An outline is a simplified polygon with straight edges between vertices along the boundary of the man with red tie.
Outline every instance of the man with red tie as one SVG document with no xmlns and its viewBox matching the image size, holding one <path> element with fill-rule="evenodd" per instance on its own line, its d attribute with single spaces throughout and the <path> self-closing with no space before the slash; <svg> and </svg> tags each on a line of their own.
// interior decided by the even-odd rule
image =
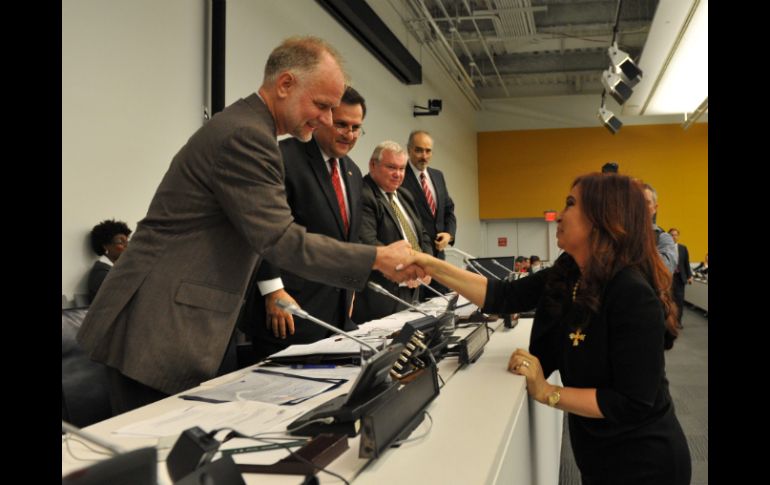
<svg viewBox="0 0 770 485">
<path fill-rule="evenodd" d="M 456 232 L 456 218 L 454 212 L 454 203 L 449 195 L 443 173 L 437 169 L 429 167 L 433 153 L 433 139 L 427 131 L 417 130 L 410 133 L 407 145 L 409 160 L 408 168 L 404 178 L 403 187 L 411 193 L 415 201 L 422 224 L 434 242 L 433 255 L 440 259 L 445 259 L 444 249 L 449 245 L 453 245 Z M 443 292 L 449 291 L 444 287 L 434 280 L 430 285 Z"/>
<path fill-rule="evenodd" d="M 322 234 L 343 241 L 358 242 L 361 222 L 361 201 L 362 175 L 356 164 L 347 156 L 363 133 L 363 122 L 366 112 L 365 99 L 353 88 L 348 85 L 338 107 L 332 110 L 333 125 L 317 127 L 310 142 L 303 142 L 295 138 L 285 139 L 279 143 L 285 167 L 285 181 L 287 197 L 295 222 L 306 227 L 309 232 Z M 327 336 L 327 330 L 313 323 L 287 313 L 274 304 L 277 299 L 296 301 L 299 306 L 318 318 L 345 330 L 352 330 L 356 326 L 349 318 L 354 292 L 310 281 L 264 262 L 254 274 L 239 322 L 239 328 L 252 338 L 252 347 L 259 360 L 290 345 L 314 342 Z"/>
</svg>

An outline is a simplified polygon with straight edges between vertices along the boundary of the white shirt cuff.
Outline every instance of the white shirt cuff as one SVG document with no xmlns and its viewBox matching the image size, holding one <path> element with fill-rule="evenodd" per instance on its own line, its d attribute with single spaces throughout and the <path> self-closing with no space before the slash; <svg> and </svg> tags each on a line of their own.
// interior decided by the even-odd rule
<svg viewBox="0 0 770 485">
<path fill-rule="evenodd" d="M 268 294 L 283 288 L 282 279 L 280 277 L 269 280 L 259 281 L 257 283 L 261 295 L 264 296 Z"/>
</svg>

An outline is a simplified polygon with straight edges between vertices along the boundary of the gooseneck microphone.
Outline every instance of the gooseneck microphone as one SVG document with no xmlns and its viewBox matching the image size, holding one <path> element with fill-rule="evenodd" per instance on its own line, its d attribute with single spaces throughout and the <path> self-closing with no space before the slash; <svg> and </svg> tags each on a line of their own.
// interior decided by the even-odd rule
<svg viewBox="0 0 770 485">
<path fill-rule="evenodd" d="M 84 439 L 89 442 L 93 443 L 112 452 L 113 455 L 118 455 L 127 451 L 116 445 L 110 443 L 97 436 L 76 427 L 62 420 L 62 431 L 66 432 Z"/>
<path fill-rule="evenodd" d="M 474 261 L 464 257 L 463 262 L 481 276 L 485 276 L 479 271 L 478 267 L 495 279 L 500 281 L 500 278 L 496 275 L 487 269 L 482 265 L 474 262 Z"/>
<path fill-rule="evenodd" d="M 315 317 L 303 310 L 297 305 L 281 299 L 276 299 L 276 305 L 293 315 L 303 318 L 321 326 L 333 332 L 344 336 L 370 349 L 376 354 L 379 352 L 375 347 L 361 339 L 354 336 Z"/>
<path fill-rule="evenodd" d="M 416 306 L 394 295 L 380 285 L 374 282 L 370 281 L 366 284 L 370 289 L 376 292 L 394 300 L 399 302 L 407 307 L 425 315 L 434 319 L 436 315 L 432 315 L 422 310 Z"/>
<path fill-rule="evenodd" d="M 427 284 L 422 281 L 422 280 L 418 279 L 417 281 L 419 281 L 420 285 L 428 289 L 448 302 L 451 302 L 451 300 L 443 294 L 434 288 Z"/>
<path fill-rule="evenodd" d="M 495 258 L 491 259 L 491 262 L 497 266 L 507 271 L 509 275 L 515 273 L 514 271 L 508 268 L 500 263 L 495 259 L 493 259 Z"/>
</svg>

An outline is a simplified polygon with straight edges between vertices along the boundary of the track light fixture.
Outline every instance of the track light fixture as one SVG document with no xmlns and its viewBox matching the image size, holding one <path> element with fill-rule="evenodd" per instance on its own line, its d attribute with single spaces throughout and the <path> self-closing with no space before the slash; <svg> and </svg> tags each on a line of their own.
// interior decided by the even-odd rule
<svg viewBox="0 0 770 485">
<path fill-rule="evenodd" d="M 633 92 L 631 88 L 622 78 L 622 77 L 611 68 L 610 68 L 602 72 L 602 83 L 608 93 L 621 105 L 630 97 Z"/>
<path fill-rule="evenodd" d="M 608 110 L 603 106 L 601 106 L 598 111 L 598 117 L 602 122 L 605 127 L 614 135 L 619 131 L 623 124 L 612 112 Z"/>
<path fill-rule="evenodd" d="M 443 103 L 441 99 L 428 99 L 428 107 L 424 107 L 415 105 L 413 107 L 413 117 L 422 116 L 436 116 L 441 112 Z M 426 111 L 417 111 L 418 110 L 424 110 Z"/>
<path fill-rule="evenodd" d="M 615 72 L 618 73 L 625 83 L 631 88 L 640 82 L 643 74 L 642 72 L 627 53 L 618 48 L 617 42 L 614 42 L 608 49 L 608 53 L 611 63 L 615 68 Z"/>
<path fill-rule="evenodd" d="M 604 126 L 614 135 L 619 131 L 623 124 L 612 112 L 605 108 L 605 97 L 608 92 L 618 104 L 623 105 L 631 96 L 633 92 L 633 87 L 641 81 L 643 73 L 631 58 L 629 54 L 620 49 L 616 40 L 619 26 L 622 0 L 618 0 L 615 22 L 611 44 L 607 51 L 610 62 L 609 68 L 602 72 L 601 81 L 604 87 L 601 97 L 601 104 L 598 111 L 598 116 Z"/>
</svg>

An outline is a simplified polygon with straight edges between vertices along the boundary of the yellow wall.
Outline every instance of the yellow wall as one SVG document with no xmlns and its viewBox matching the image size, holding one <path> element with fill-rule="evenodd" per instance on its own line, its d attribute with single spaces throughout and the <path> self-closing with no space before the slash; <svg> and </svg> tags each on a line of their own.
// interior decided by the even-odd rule
<svg viewBox="0 0 770 485">
<path fill-rule="evenodd" d="M 479 202 L 479 218 L 484 219 L 535 218 L 542 217 L 545 210 L 561 210 L 573 179 L 582 174 L 598 170 L 608 161 L 618 161 L 620 173 L 638 177 L 655 187 L 659 196 L 658 225 L 667 230 L 673 226 L 681 230 L 681 242 L 689 247 L 691 262 L 701 261 L 708 248 L 708 123 L 698 123 L 685 130 L 679 125 L 647 125 L 625 126 L 614 136 L 603 127 L 493 132 L 478 132 Z"/>
</svg>

